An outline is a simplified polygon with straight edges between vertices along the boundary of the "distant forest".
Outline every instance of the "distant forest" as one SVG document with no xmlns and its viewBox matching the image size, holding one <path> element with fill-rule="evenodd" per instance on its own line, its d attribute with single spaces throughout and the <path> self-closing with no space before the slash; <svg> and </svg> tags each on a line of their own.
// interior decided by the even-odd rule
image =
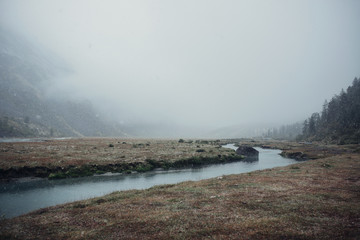
<svg viewBox="0 0 360 240">
<path fill-rule="evenodd" d="M 297 139 L 300 134 L 302 134 L 303 124 L 302 122 L 298 122 L 298 123 L 288 125 L 284 125 L 278 128 L 267 129 L 269 130 L 264 134 L 263 135 L 264 138 L 269 138 L 283 140 L 293 140 Z"/>
<path fill-rule="evenodd" d="M 262 136 L 265 137 L 279 139 L 306 141 L 321 141 L 331 143 L 343 144 L 360 143 L 360 78 L 355 78 L 351 86 L 348 87 L 346 91 L 342 90 L 339 95 L 335 95 L 329 102 L 325 101 L 323 108 L 321 113 L 314 113 L 302 123 L 298 123 L 268 130 L 268 132 Z"/>
<path fill-rule="evenodd" d="M 320 113 L 314 113 L 304 122 L 302 134 L 298 138 L 303 140 L 314 141 L 323 141 L 341 144 L 360 143 L 360 78 L 355 78 L 351 86 L 348 87 L 346 91 L 342 90 L 340 94 L 333 97 L 330 102 L 325 101 L 322 112 Z"/>
</svg>

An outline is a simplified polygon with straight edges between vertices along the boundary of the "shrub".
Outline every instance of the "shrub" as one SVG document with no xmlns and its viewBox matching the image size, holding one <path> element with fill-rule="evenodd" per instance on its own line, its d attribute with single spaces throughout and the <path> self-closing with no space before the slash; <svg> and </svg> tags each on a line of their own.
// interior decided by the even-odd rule
<svg viewBox="0 0 360 240">
<path fill-rule="evenodd" d="M 138 172 L 144 172 L 149 171 L 154 169 L 154 167 L 152 165 L 148 164 L 143 164 L 139 165 L 134 169 Z"/>
<path fill-rule="evenodd" d="M 50 176 L 49 174 L 48 179 L 62 179 L 66 178 L 66 177 L 65 173 L 59 172 L 55 173 L 50 173 Z"/>
</svg>

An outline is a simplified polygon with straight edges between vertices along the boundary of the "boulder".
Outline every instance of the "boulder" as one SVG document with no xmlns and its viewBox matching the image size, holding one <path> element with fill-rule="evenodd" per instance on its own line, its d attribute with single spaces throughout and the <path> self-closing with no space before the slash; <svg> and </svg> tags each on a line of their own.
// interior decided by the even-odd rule
<svg viewBox="0 0 360 240">
<path fill-rule="evenodd" d="M 245 146 L 239 146 L 239 147 L 236 151 L 237 154 L 242 155 L 246 157 L 258 157 L 259 153 L 257 150 L 251 147 Z"/>
</svg>

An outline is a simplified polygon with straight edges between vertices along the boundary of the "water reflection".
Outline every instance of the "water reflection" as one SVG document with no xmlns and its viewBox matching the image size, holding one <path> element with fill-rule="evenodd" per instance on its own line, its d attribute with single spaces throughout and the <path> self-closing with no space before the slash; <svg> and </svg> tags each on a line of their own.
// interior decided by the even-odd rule
<svg viewBox="0 0 360 240">
<path fill-rule="evenodd" d="M 184 181 L 194 181 L 226 175 L 248 172 L 262 169 L 288 165 L 297 161 L 279 156 L 280 151 L 267 149 L 256 148 L 260 153 L 258 159 L 248 159 L 245 161 L 222 164 L 211 165 L 199 168 L 164 171 L 155 171 L 144 173 L 126 175 L 122 174 L 114 175 L 105 175 L 72 179 L 54 180 L 41 179 L 0 184 L 0 214 L 8 218 L 20 215 L 33 210 L 58 204 L 100 196 L 116 191 L 135 189 L 144 189 L 161 184 L 172 184 Z M 227 145 L 228 148 L 237 149 L 232 145 Z"/>
<path fill-rule="evenodd" d="M 259 161 L 259 156 L 247 156 L 249 157 L 245 157 L 242 161 L 252 163 L 252 162 L 256 162 Z"/>
</svg>

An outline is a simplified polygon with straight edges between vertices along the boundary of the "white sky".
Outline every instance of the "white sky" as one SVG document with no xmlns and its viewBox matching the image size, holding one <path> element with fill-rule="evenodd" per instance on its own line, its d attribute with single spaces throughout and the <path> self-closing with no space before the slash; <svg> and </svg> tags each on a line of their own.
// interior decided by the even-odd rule
<svg viewBox="0 0 360 240">
<path fill-rule="evenodd" d="M 360 76 L 360 1 L 354 0 L 252 0 L 246 1 L 214 0 L 131 0 L 127 1 L 111 0 L 0 0 L 0 24 L 26 36 L 52 50 L 71 64 L 75 74 L 65 79 L 59 79 L 52 92 L 67 91 L 74 97 L 90 98 L 97 105 L 110 112 L 112 117 L 126 122 L 137 120 L 157 122 L 167 121 L 187 125 L 217 127 L 240 124 L 269 123 L 287 124 L 305 119 L 312 113 L 320 110 L 325 99 L 329 99 L 351 84 L 354 77 Z"/>
</svg>

